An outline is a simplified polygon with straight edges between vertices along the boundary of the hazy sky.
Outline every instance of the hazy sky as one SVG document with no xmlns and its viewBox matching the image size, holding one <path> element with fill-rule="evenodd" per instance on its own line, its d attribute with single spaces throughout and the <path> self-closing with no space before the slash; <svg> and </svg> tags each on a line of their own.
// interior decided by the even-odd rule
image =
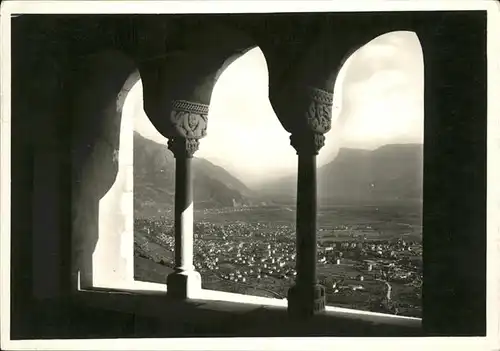
<svg viewBox="0 0 500 351">
<path fill-rule="evenodd" d="M 376 38 L 353 54 L 342 68 L 335 84 L 332 129 L 326 136 L 326 142 L 318 157 L 318 166 L 331 161 L 336 155 L 339 147 L 373 149 L 388 143 L 423 143 L 423 58 L 420 44 L 416 35 L 410 32 L 392 32 Z M 263 174 L 268 178 L 272 175 L 278 176 L 296 171 L 298 157 L 289 142 L 289 133 L 284 130 L 277 118 L 268 99 L 268 73 L 265 59 L 260 49 L 255 48 L 231 64 L 221 75 L 214 88 L 209 112 L 207 135 L 201 142 L 196 156 L 205 158 L 227 169 L 250 186 L 259 182 Z M 148 120 L 142 108 L 142 86 L 139 82 L 127 97 L 134 100 L 132 105 L 135 110 L 135 129 L 144 136 L 159 142 L 166 143 L 166 139 L 161 136 Z"/>
</svg>

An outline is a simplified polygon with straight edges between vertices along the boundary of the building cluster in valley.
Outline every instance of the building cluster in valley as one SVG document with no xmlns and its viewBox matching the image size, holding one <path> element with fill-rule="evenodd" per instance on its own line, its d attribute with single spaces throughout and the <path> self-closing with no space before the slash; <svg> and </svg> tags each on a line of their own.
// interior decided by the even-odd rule
<svg viewBox="0 0 500 351">
<path fill-rule="evenodd" d="M 194 262 L 202 277 L 211 276 L 223 282 L 230 282 L 243 287 L 252 286 L 273 291 L 275 297 L 285 298 L 287 289 L 292 286 L 297 273 L 295 269 L 296 254 L 294 225 L 259 222 L 255 223 L 239 221 L 219 224 L 202 221 L 195 223 Z M 374 282 L 378 283 L 377 287 L 378 291 L 387 291 L 386 284 L 401 284 L 419 290 L 422 282 L 422 244 L 414 241 L 407 242 L 400 238 L 393 240 L 369 240 L 318 241 L 317 250 L 318 277 L 326 289 L 327 295 L 353 294 L 357 292 L 370 293 L 374 288 Z M 136 220 L 136 231 L 143 233 L 151 241 L 173 253 L 174 246 L 173 221 L 166 219 L 161 220 Z M 161 264 L 173 267 L 173 255 L 162 257 L 147 254 L 148 241 L 136 244 L 136 252 Z"/>
</svg>

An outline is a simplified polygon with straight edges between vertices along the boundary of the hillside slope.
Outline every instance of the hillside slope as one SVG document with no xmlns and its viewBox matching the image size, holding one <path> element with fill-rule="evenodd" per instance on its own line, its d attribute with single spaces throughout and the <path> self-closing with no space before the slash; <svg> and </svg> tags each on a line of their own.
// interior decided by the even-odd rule
<svg viewBox="0 0 500 351">
<path fill-rule="evenodd" d="M 143 217 L 154 216 L 172 209 L 174 202 L 175 178 L 175 159 L 172 153 L 166 146 L 145 138 L 134 132 L 134 205 L 136 216 Z M 245 204 L 249 201 L 247 197 L 251 195 L 251 191 L 239 180 L 233 176 L 223 168 L 213 164 L 207 160 L 199 158 L 193 158 L 193 194 L 196 208 L 223 207 L 239 204 Z"/>
</svg>

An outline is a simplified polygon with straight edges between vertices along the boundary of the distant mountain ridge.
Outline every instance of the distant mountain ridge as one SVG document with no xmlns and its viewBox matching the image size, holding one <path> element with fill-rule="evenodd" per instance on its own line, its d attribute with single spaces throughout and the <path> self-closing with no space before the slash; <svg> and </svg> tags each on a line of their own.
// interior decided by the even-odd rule
<svg viewBox="0 0 500 351">
<path fill-rule="evenodd" d="M 136 216 L 143 217 L 149 217 L 164 213 L 172 209 L 174 204 L 175 178 L 175 158 L 167 146 L 145 138 L 138 133 L 134 131 L 134 205 Z M 193 158 L 193 192 L 195 208 L 223 207 L 237 205 L 247 204 L 252 193 L 250 189 L 238 179 L 221 167 L 213 164 L 207 160 L 199 158 Z"/>
<path fill-rule="evenodd" d="M 385 201 L 420 201 L 423 193 L 423 144 L 389 144 L 372 151 L 368 150 L 343 148 L 332 161 L 317 169 L 318 200 L 322 201 L 358 204 Z M 257 201 L 271 203 L 289 202 L 295 198 L 297 181 L 296 175 L 286 177 L 266 183 L 256 191 L 249 189 L 245 184 L 223 168 L 205 159 L 193 158 L 194 208 L 213 208 L 247 204 Z M 175 184 L 175 159 L 166 145 L 160 144 L 134 133 L 134 205 L 136 216 L 143 217 L 157 216 L 173 209 Z"/>
<path fill-rule="evenodd" d="M 338 154 L 334 160 L 318 168 L 317 175 L 318 196 L 319 200 L 329 200 L 347 203 L 408 200 L 420 200 L 423 192 L 423 144 L 389 144 L 374 150 L 351 149 L 347 148 L 340 149 Z M 295 197 L 297 180 L 296 176 L 291 176 L 266 184 L 259 190 L 271 198 Z"/>
</svg>

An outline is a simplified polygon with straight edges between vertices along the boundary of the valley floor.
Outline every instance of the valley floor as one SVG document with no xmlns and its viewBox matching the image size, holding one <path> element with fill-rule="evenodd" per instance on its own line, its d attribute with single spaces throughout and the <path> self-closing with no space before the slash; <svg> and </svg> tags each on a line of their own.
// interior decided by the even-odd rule
<svg viewBox="0 0 500 351">
<path fill-rule="evenodd" d="M 318 276 L 322 285 L 326 286 L 327 305 L 421 317 L 422 251 L 420 217 L 408 209 L 367 207 L 357 208 L 332 206 L 319 210 Z M 261 206 L 204 210 L 195 212 L 195 266 L 202 276 L 203 288 L 207 289 L 282 299 L 293 284 L 295 276 L 295 209 L 287 206 Z M 171 218 L 155 219 L 136 219 L 135 250 L 135 275 L 138 280 L 164 283 L 173 266 L 173 222 Z M 389 286 L 390 306 L 382 303 L 387 299 Z"/>
</svg>

